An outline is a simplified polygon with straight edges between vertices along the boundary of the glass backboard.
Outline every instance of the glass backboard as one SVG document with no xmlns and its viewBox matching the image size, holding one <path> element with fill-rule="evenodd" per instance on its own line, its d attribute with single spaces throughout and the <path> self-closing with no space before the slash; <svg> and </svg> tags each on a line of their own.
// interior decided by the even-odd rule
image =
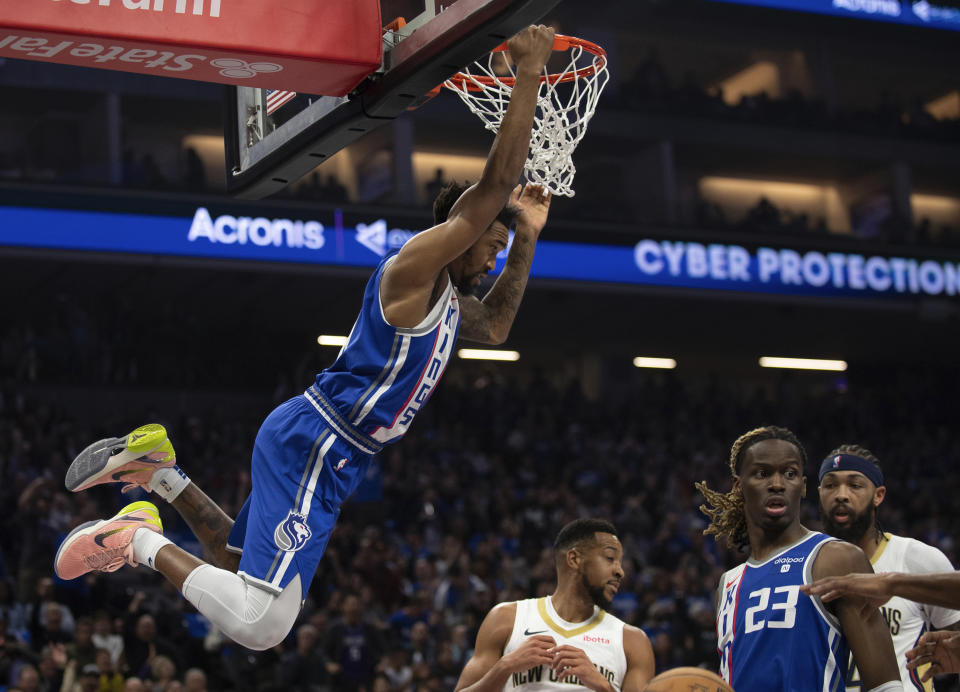
<svg viewBox="0 0 960 692">
<path fill-rule="evenodd" d="M 539 22 L 560 0 L 381 0 L 381 17 L 386 26 L 383 33 L 383 64 L 346 96 L 311 95 L 247 87 L 229 87 L 226 133 L 227 189 L 238 197 L 262 198 L 294 182 L 351 142 L 400 116 L 434 87 L 529 24 Z M 393 20 L 403 16 L 404 24 Z"/>
</svg>

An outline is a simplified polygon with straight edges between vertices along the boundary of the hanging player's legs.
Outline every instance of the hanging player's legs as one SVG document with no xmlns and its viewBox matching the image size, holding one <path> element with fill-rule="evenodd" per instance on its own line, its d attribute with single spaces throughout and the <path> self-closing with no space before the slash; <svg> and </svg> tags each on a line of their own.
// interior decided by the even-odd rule
<svg viewBox="0 0 960 692">
<path fill-rule="evenodd" d="M 236 572 L 240 554 L 227 550 L 227 539 L 234 522 L 226 513 L 195 484 L 186 475 L 176 464 L 175 450 L 164 428 L 158 424 L 148 424 L 138 428 L 124 437 L 101 440 L 87 447 L 69 467 L 65 481 L 67 489 L 78 492 L 99 484 L 124 482 L 123 493 L 138 488 L 154 492 L 167 501 L 182 517 L 216 566 Z"/>
<path fill-rule="evenodd" d="M 282 641 L 293 625 L 307 589 L 327 543 L 341 501 L 352 491 L 371 458 L 343 442 L 326 429 L 303 397 L 297 397 L 278 407 L 266 420 L 257 437 L 253 457 L 253 489 L 235 524 L 204 494 L 173 465 L 173 448 L 159 426 L 145 432 L 156 437 L 144 442 L 144 427 L 121 439 L 106 440 L 91 446 L 75 461 L 67 476 L 67 487 L 78 491 L 102 482 L 124 482 L 149 488 L 170 499 L 219 564 L 231 567 L 230 571 L 202 562 L 152 530 L 130 523 L 127 507 L 111 520 L 78 527 L 67 539 L 57 556 L 57 570 L 64 576 L 79 563 L 86 567 L 82 573 L 96 569 L 108 571 L 126 564 L 147 564 L 165 575 L 195 607 L 234 640 L 252 649 L 266 649 Z M 237 565 L 234 554 L 242 548 L 243 553 Z M 110 448 L 105 457 L 100 450 Z"/>
</svg>

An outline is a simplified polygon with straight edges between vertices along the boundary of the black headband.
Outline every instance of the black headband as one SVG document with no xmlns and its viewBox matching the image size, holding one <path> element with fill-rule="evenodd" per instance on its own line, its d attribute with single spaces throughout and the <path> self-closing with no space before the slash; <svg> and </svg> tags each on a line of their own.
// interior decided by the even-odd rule
<svg viewBox="0 0 960 692">
<path fill-rule="evenodd" d="M 855 471 L 861 473 L 874 483 L 878 487 L 882 486 L 884 482 L 882 470 L 875 464 L 861 457 L 851 454 L 838 454 L 826 458 L 821 465 L 819 473 L 819 481 L 821 482 L 826 474 L 835 471 Z"/>
</svg>

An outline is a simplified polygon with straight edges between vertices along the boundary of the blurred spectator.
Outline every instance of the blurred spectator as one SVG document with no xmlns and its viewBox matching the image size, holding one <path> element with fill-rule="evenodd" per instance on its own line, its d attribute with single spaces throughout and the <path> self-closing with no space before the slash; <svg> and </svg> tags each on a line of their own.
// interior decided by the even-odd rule
<svg viewBox="0 0 960 692">
<path fill-rule="evenodd" d="M 356 594 L 348 593 L 343 597 L 341 607 L 341 618 L 332 623 L 326 634 L 324 648 L 326 656 L 326 667 L 331 677 L 332 689 L 340 691 L 354 690 L 371 685 L 377 664 L 380 659 L 382 646 L 379 635 L 373 626 L 363 620 L 360 599 Z"/>
<path fill-rule="evenodd" d="M 93 621 L 93 626 L 94 630 L 92 635 L 91 640 L 96 647 L 108 651 L 113 665 L 117 665 L 124 648 L 124 644 L 122 636 L 114 632 L 112 620 L 108 612 L 100 609 L 95 615 Z"/>
<path fill-rule="evenodd" d="M 348 193 L 346 187 L 343 186 L 335 175 L 331 174 L 327 176 L 325 184 L 322 191 L 322 199 L 329 202 L 336 203 L 348 202 Z"/>
<path fill-rule="evenodd" d="M 37 654 L 23 641 L 9 633 L 4 620 L 0 618 L 0 684 L 14 679 L 18 671 L 29 662 L 36 662 L 38 658 Z"/>
<path fill-rule="evenodd" d="M 97 692 L 101 689 L 101 670 L 94 664 L 86 664 L 80 669 L 79 682 L 78 688 L 80 692 Z M 112 691 L 115 688 L 107 687 L 107 689 Z"/>
<path fill-rule="evenodd" d="M 436 658 L 435 645 L 430 630 L 425 622 L 420 621 L 415 623 L 411 629 L 410 648 L 411 660 L 413 664 L 426 664 L 428 668 L 434 663 Z"/>
<path fill-rule="evenodd" d="M 435 171 L 434 177 L 425 184 L 425 191 L 427 203 L 432 205 L 433 202 L 442 190 L 448 183 L 445 177 L 443 168 L 438 167 Z"/>
<path fill-rule="evenodd" d="M 18 591 L 21 600 L 26 600 L 36 592 L 37 584 L 44 578 L 49 579 L 49 555 L 55 554 L 59 537 L 68 527 L 55 523 L 61 518 L 54 514 L 52 500 L 60 485 L 49 476 L 38 475 L 25 487 L 17 500 L 17 515 L 21 530 L 32 539 L 23 542 L 19 552 Z M 65 623 L 68 628 L 72 623 Z"/>
<path fill-rule="evenodd" d="M 413 670 L 410 664 L 408 652 L 403 648 L 397 647 L 390 651 L 377 667 L 377 671 L 385 675 L 390 685 L 390 689 L 396 692 L 407 690 L 413 679 Z"/>
<path fill-rule="evenodd" d="M 184 685 L 186 692 L 207 692 L 207 678 L 206 674 L 202 669 L 196 668 L 192 668 L 186 671 L 184 678 Z"/>
<path fill-rule="evenodd" d="M 25 692 L 52 692 L 49 688 L 42 687 L 39 673 L 36 667 L 28 664 L 21 668 L 16 680 L 16 687 Z"/>
<path fill-rule="evenodd" d="M 132 619 L 132 628 L 128 623 L 128 629 L 125 638 L 125 651 L 128 670 L 135 676 L 145 680 L 153 679 L 158 672 L 154 670 L 153 661 L 158 656 L 162 656 L 168 660 L 175 671 L 181 658 L 179 649 L 171 642 L 158 636 L 156 622 L 153 616 L 149 614 L 142 614 Z M 170 671 L 168 666 L 160 665 L 159 673 L 166 674 Z M 130 606 L 136 606 L 136 596 Z"/>
<path fill-rule="evenodd" d="M 98 686 L 99 692 L 123 692 L 124 686 L 124 679 L 112 659 L 109 651 L 105 649 L 96 649 L 96 665 L 99 671 L 99 682 Z"/>
<path fill-rule="evenodd" d="M 204 191 L 207 186 L 205 170 L 203 162 L 195 149 L 191 147 L 187 147 L 184 152 L 185 168 L 183 183 L 187 191 L 197 193 Z"/>
<path fill-rule="evenodd" d="M 310 624 L 303 624 L 296 629 L 296 648 L 282 657 L 278 670 L 278 683 L 281 689 L 293 692 L 328 692 L 330 676 L 328 672 L 329 667 L 318 644 L 319 634 L 316 628 Z"/>
<path fill-rule="evenodd" d="M 175 680 L 177 669 L 173 660 L 169 657 L 161 654 L 157 654 L 152 657 L 149 662 L 150 674 L 150 680 L 153 692 L 167 692 L 171 683 Z"/>
<path fill-rule="evenodd" d="M 66 647 L 66 654 L 69 660 L 76 660 L 77 669 L 81 670 L 88 664 L 97 663 L 97 648 L 92 639 L 93 631 L 93 620 L 88 617 L 79 617 L 76 622 L 73 639 Z"/>
<path fill-rule="evenodd" d="M 43 621 L 31 628 L 31 643 L 34 649 L 41 649 L 50 644 L 64 644 L 72 641 L 72 634 L 65 629 L 63 622 L 63 611 L 60 603 L 49 603 L 35 609 L 35 614 Z"/>
</svg>

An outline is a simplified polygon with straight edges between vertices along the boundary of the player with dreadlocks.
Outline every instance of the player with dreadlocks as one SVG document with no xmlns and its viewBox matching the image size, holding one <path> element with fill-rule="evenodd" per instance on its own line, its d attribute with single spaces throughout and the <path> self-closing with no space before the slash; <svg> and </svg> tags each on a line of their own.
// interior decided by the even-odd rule
<svg viewBox="0 0 960 692">
<path fill-rule="evenodd" d="M 903 691 L 888 630 L 878 610 L 865 610 L 862 598 L 843 598 L 828 606 L 801 594 L 800 587 L 822 576 L 872 571 L 861 548 L 804 527 L 800 522 L 801 503 L 806 491 L 805 452 L 797 437 L 785 427 L 767 426 L 749 431 L 736 440 L 731 449 L 732 490 L 725 494 L 710 490 L 703 481 L 696 485 L 708 503 L 700 509 L 712 519 L 705 533 L 721 536 L 737 546 L 749 546 L 749 560 L 722 575 L 717 594 L 717 628 L 721 675 L 737 692 L 835 690 L 845 683 L 850 650 L 861 673 L 864 689 L 874 692 Z"/>
<path fill-rule="evenodd" d="M 819 492 L 821 519 L 825 530 L 831 535 L 858 545 L 870 559 L 875 571 L 879 573 L 896 572 L 922 574 L 951 571 L 952 563 L 939 549 L 916 540 L 884 532 L 879 525 L 878 511 L 887 494 L 881 464 L 875 455 L 863 446 L 844 444 L 831 451 L 822 462 L 819 472 Z M 911 671 L 906 666 L 906 653 L 915 645 L 922 634 L 931 628 L 960 630 L 960 612 L 946 608 L 921 604 L 894 595 L 880 607 L 890 629 L 904 686 L 909 689 L 933 690 L 932 676 L 936 669 L 927 674 L 928 665 Z M 860 688 L 856 668 L 851 665 L 847 688 Z"/>
</svg>

